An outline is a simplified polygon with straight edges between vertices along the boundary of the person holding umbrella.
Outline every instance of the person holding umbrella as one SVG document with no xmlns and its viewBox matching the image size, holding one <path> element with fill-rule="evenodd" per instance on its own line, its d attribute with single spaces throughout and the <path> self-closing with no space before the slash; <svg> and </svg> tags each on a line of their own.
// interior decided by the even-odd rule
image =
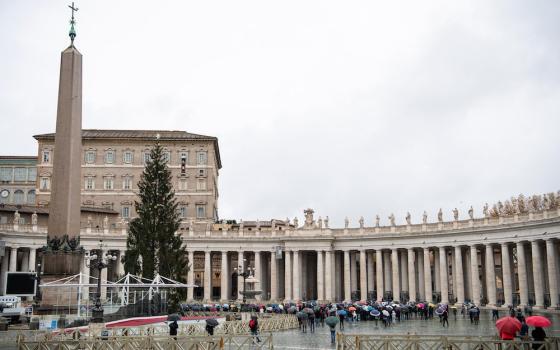
<svg viewBox="0 0 560 350">
<path fill-rule="evenodd" d="M 251 320 L 249 322 L 249 326 L 251 333 L 253 337 L 257 342 L 261 342 L 260 338 L 258 336 L 258 319 L 256 315 L 252 315 L 251 318 Z"/>
<path fill-rule="evenodd" d="M 330 330 L 331 344 L 334 344 L 336 339 L 335 332 L 336 334 L 336 326 L 339 321 L 339 318 L 335 316 L 334 311 L 330 316 L 326 318 L 325 322 L 329 327 Z"/>
<path fill-rule="evenodd" d="M 541 316 L 531 316 L 526 318 L 527 325 L 535 327 L 535 328 L 531 333 L 532 338 L 537 343 L 533 343 L 532 348 L 535 349 L 541 349 L 542 345 L 546 338 L 546 334 L 543 328 L 551 326 L 551 322 L 548 318 Z"/>
<path fill-rule="evenodd" d="M 208 335 L 213 336 L 214 328 L 218 325 L 218 321 L 217 320 L 213 318 L 208 318 L 210 319 L 206 319 L 206 328 L 205 328 L 208 334 Z"/>
<path fill-rule="evenodd" d="M 522 326 L 518 319 L 514 317 L 507 316 L 502 318 L 501 318 L 496 321 L 496 327 L 498 330 L 500 339 L 505 340 L 514 340 L 516 333 L 520 331 Z"/>
<path fill-rule="evenodd" d="M 342 310 L 338 310 L 337 313 L 339 318 L 340 324 L 340 329 L 343 330 L 344 330 L 344 319 L 347 313 L 345 310 L 341 309 Z"/>
<path fill-rule="evenodd" d="M 178 325 L 177 320 L 172 320 L 174 321 L 169 324 L 169 330 L 170 328 L 169 335 L 173 337 L 174 337 L 175 341 L 177 339 Z"/>
</svg>

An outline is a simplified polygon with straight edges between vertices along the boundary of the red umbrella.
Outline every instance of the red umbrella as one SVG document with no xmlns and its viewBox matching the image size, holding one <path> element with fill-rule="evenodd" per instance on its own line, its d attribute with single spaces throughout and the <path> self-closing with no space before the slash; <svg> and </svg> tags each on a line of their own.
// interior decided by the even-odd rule
<svg viewBox="0 0 560 350">
<path fill-rule="evenodd" d="M 550 327 L 552 323 L 551 322 L 548 318 L 541 316 L 530 316 L 526 318 L 526 321 L 527 325 L 535 327 L 544 327 L 542 328 Z"/>
<path fill-rule="evenodd" d="M 518 331 L 520 331 L 522 326 L 520 321 L 517 318 L 508 316 L 506 317 L 500 318 L 496 323 L 496 327 L 501 334 L 503 333 L 511 335 L 515 335 Z"/>
</svg>

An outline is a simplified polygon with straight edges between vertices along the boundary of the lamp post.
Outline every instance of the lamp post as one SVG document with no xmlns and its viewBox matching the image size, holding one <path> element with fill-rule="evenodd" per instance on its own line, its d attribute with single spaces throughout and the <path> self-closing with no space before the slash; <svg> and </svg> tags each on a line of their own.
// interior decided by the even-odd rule
<svg viewBox="0 0 560 350">
<path fill-rule="evenodd" d="M 90 255 L 86 257 L 86 265 L 89 269 L 91 267 L 98 270 L 98 280 L 94 306 L 92 309 L 92 322 L 98 323 L 103 321 L 103 314 L 104 310 L 101 301 L 101 271 L 109 266 L 109 264 L 117 259 L 116 255 L 107 254 L 103 255 L 103 242 L 101 239 L 99 242 L 99 256 L 96 254 Z"/>
<path fill-rule="evenodd" d="M 243 266 L 239 264 L 238 268 L 234 268 L 234 274 L 238 277 L 242 277 L 243 279 L 243 292 L 242 290 L 243 298 L 243 304 L 246 304 L 246 279 L 251 276 L 254 272 L 254 268 L 248 267 L 245 271 Z M 246 261 L 246 259 L 243 260 Z"/>
</svg>

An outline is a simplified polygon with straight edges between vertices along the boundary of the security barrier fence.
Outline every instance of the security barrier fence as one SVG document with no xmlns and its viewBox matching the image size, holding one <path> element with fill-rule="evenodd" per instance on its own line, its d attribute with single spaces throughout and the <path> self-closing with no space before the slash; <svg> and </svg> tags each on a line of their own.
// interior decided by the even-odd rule
<svg viewBox="0 0 560 350">
<path fill-rule="evenodd" d="M 522 341 L 518 339 L 514 340 L 502 340 L 496 337 L 487 336 L 479 337 L 455 336 L 415 335 L 365 335 L 347 334 L 337 333 L 336 350 L 434 350 L 438 349 L 449 350 L 554 350 L 560 350 L 560 338 L 556 337 L 547 338 L 544 342 Z"/>
<path fill-rule="evenodd" d="M 133 336 L 125 337 L 121 336 L 111 337 L 91 337 L 74 340 L 50 340 L 27 342 L 19 342 L 17 350 L 74 350 L 78 349 L 85 350 L 183 350 L 222 350 L 253 349 L 257 350 L 264 349 L 273 349 L 272 334 L 261 334 L 258 338 L 250 335 L 226 335 L 204 336 L 179 336 L 175 337 L 167 336 Z"/>
</svg>

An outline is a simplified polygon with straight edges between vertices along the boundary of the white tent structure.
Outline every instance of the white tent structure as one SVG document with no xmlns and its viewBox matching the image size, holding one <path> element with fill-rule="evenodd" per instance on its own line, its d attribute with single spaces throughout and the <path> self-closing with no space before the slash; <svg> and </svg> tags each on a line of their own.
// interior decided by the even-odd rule
<svg viewBox="0 0 560 350">
<path fill-rule="evenodd" d="M 147 295 L 150 301 L 155 293 L 159 293 L 160 289 L 171 288 L 189 288 L 198 287 L 195 285 L 181 283 L 166 277 L 156 274 L 155 279 L 150 279 L 134 275 L 128 273 L 117 281 L 113 282 L 105 280 L 101 280 L 101 287 L 108 287 L 118 289 L 120 298 L 120 306 L 128 305 L 130 301 L 131 289 L 147 289 Z M 78 302 L 77 313 L 80 317 L 81 304 L 83 289 L 91 287 L 96 288 L 99 282 L 97 277 L 89 276 L 82 273 L 56 280 L 38 285 L 41 288 L 77 288 L 78 292 Z M 93 278 L 94 283 L 90 283 Z"/>
</svg>

